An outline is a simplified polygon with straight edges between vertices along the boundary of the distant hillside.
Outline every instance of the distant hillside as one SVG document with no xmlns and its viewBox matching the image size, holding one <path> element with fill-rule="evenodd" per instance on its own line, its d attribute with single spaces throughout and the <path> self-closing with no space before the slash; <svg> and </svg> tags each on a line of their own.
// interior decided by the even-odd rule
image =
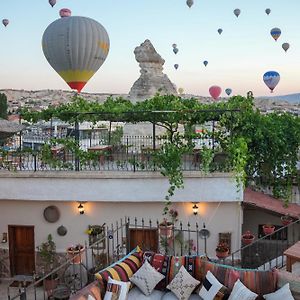
<svg viewBox="0 0 300 300">
<path fill-rule="evenodd" d="M 292 94 L 279 96 L 268 97 L 269 99 L 273 99 L 277 101 L 277 100 L 280 101 L 284 101 L 295 104 L 299 104 L 300 102 L 300 93 L 294 93 L 296 94 Z"/>
</svg>

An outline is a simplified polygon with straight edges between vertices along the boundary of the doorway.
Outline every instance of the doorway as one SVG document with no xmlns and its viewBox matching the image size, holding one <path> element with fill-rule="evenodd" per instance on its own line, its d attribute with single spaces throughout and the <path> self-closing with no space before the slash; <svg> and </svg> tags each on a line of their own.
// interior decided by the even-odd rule
<svg viewBox="0 0 300 300">
<path fill-rule="evenodd" d="M 35 254 L 34 231 L 34 226 L 12 225 L 8 225 L 9 242 L 9 246 L 10 266 L 11 276 L 20 275 L 32 275 L 35 270 Z"/>
<path fill-rule="evenodd" d="M 130 244 L 130 249 L 134 249 L 137 245 L 141 247 L 143 251 L 148 250 L 156 252 L 158 251 L 158 230 L 156 229 L 138 229 L 134 228 L 134 229 L 130 228 L 129 230 Z"/>
</svg>

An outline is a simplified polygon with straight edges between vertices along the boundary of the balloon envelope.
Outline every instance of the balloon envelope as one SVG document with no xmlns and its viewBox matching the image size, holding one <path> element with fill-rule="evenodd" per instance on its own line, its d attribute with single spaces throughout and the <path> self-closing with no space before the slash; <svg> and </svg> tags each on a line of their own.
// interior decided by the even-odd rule
<svg viewBox="0 0 300 300">
<path fill-rule="evenodd" d="M 232 89 L 228 88 L 225 90 L 225 91 L 228 96 L 230 96 L 232 92 Z"/>
<path fill-rule="evenodd" d="M 180 95 L 182 95 L 184 91 L 184 89 L 180 87 L 179 89 L 178 87 L 178 91 Z"/>
<path fill-rule="evenodd" d="M 235 9 L 234 12 L 235 16 L 238 17 L 239 17 L 239 16 L 241 12 L 241 10 L 239 9 Z"/>
<path fill-rule="evenodd" d="M 264 82 L 268 87 L 271 91 L 272 93 L 273 91 L 279 82 L 280 80 L 280 74 L 278 72 L 274 71 L 267 71 L 263 76 L 263 80 Z"/>
<path fill-rule="evenodd" d="M 275 28 L 271 29 L 270 33 L 274 40 L 277 41 L 281 34 L 281 30 L 278 28 Z"/>
<path fill-rule="evenodd" d="M 265 11 L 268 16 L 271 12 L 271 9 L 267 8 Z"/>
<path fill-rule="evenodd" d="M 178 64 L 174 64 L 174 68 L 177 70 L 179 66 Z"/>
<path fill-rule="evenodd" d="M 173 48 L 173 52 L 176 54 L 177 54 L 179 50 L 177 49 L 179 48 Z"/>
<path fill-rule="evenodd" d="M 9 20 L 8 19 L 4 19 L 3 18 L 2 23 L 5 27 L 9 24 Z"/>
<path fill-rule="evenodd" d="M 49 0 L 49 4 L 53 7 L 56 3 L 56 0 Z"/>
<path fill-rule="evenodd" d="M 208 61 L 204 60 L 206 61 L 203 61 L 204 66 L 206 67 L 208 65 Z"/>
<path fill-rule="evenodd" d="M 211 96 L 214 100 L 217 100 L 219 97 L 222 91 L 221 87 L 217 86 L 212 86 L 209 88 L 209 92 Z"/>
<path fill-rule="evenodd" d="M 220 27 L 218 30 L 219 35 L 220 33 L 221 35 L 223 31 Z"/>
<path fill-rule="evenodd" d="M 175 44 L 172 44 L 173 49 L 174 48 L 177 48 L 177 44 L 173 43 Z"/>
<path fill-rule="evenodd" d="M 67 8 L 64 8 L 60 10 L 59 13 L 60 17 L 70 17 L 71 15 L 71 10 Z"/>
<path fill-rule="evenodd" d="M 62 18 L 55 21 L 48 26 L 43 35 L 42 44 L 44 54 L 49 63 L 53 68 L 65 81 L 73 89 L 75 89 L 79 92 L 96 72 L 104 62 L 109 52 L 109 37 L 104 27 L 99 23 L 92 19 L 84 17 L 75 16 L 73 17 Z"/>
<path fill-rule="evenodd" d="M 287 51 L 290 47 L 289 43 L 284 43 L 283 42 L 282 47 L 285 51 L 286 53 Z"/>
<path fill-rule="evenodd" d="M 191 8 L 191 7 L 194 3 L 194 1 L 192 0 L 187 0 L 186 3 L 189 8 Z"/>
</svg>

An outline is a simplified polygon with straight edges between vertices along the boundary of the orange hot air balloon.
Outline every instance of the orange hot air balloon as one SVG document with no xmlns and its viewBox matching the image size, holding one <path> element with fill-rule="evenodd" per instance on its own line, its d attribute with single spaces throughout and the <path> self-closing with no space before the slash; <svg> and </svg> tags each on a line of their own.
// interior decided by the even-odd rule
<svg viewBox="0 0 300 300">
<path fill-rule="evenodd" d="M 109 52 L 109 38 L 105 29 L 101 24 L 94 20 L 86 17 L 72 16 L 61 18 L 55 21 L 48 26 L 43 35 L 42 44 L 44 54 L 49 63 L 53 68 L 65 81 L 71 88 L 80 92 L 89 80 L 97 71 L 104 62 Z"/>
</svg>

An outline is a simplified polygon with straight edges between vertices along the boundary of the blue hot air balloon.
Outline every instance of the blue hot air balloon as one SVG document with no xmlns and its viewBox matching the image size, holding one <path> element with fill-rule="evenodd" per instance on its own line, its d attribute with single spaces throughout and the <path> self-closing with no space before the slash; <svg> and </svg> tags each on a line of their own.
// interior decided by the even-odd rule
<svg viewBox="0 0 300 300">
<path fill-rule="evenodd" d="M 204 66 L 206 67 L 208 65 L 208 61 L 204 60 L 206 61 L 203 61 Z"/>
<path fill-rule="evenodd" d="M 226 89 L 225 90 L 226 93 L 229 97 L 231 95 L 232 91 L 232 89 L 228 88 Z"/>
<path fill-rule="evenodd" d="M 218 30 L 219 35 L 220 34 L 221 35 L 223 31 L 220 27 Z"/>
<path fill-rule="evenodd" d="M 270 33 L 274 40 L 277 41 L 281 34 L 281 30 L 278 28 L 275 28 L 271 29 Z"/>
<path fill-rule="evenodd" d="M 173 48 L 174 55 L 175 54 L 177 54 L 179 50 L 177 50 L 179 49 L 175 47 L 176 48 Z"/>
<path fill-rule="evenodd" d="M 174 64 L 174 68 L 177 70 L 179 66 L 178 64 Z"/>
<path fill-rule="evenodd" d="M 278 72 L 274 71 L 267 71 L 263 76 L 263 80 L 264 82 L 268 87 L 271 91 L 272 94 L 273 92 L 273 91 L 279 82 L 280 80 L 280 74 Z"/>
</svg>

